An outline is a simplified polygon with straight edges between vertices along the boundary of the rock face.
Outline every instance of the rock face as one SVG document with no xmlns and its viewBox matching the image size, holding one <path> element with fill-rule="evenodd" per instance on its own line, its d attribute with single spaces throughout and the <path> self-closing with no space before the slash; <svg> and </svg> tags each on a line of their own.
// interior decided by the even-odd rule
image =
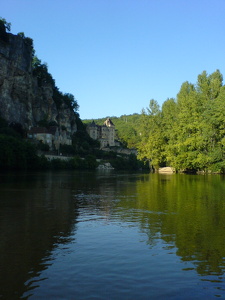
<svg viewBox="0 0 225 300">
<path fill-rule="evenodd" d="M 76 123 L 76 115 L 73 110 L 63 103 L 58 110 L 53 99 L 53 86 L 46 84 L 41 86 L 38 86 L 37 78 L 34 77 L 32 73 L 32 46 L 21 36 L 10 34 L 8 34 L 8 41 L 4 41 L 0 36 L 0 116 L 10 123 L 12 122 L 19 123 L 26 129 L 37 125 L 40 120 L 55 121 L 60 126 L 65 126 L 69 134 L 73 133 L 77 130 Z"/>
</svg>

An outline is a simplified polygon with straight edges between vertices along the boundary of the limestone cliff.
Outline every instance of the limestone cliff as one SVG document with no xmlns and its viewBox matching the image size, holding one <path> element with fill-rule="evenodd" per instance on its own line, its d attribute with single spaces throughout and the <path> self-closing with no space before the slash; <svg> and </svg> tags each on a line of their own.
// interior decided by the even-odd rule
<svg viewBox="0 0 225 300">
<path fill-rule="evenodd" d="M 38 84 L 37 78 L 33 75 L 32 64 L 32 53 L 33 49 L 26 39 L 20 36 L 7 33 L 8 37 L 7 40 L 0 38 L 0 116 L 10 123 L 12 122 L 19 123 L 26 129 L 37 125 L 40 120 L 47 120 L 48 122 L 55 121 L 60 126 L 65 126 L 70 134 L 76 131 L 76 120 L 77 116 L 71 108 L 64 103 L 58 109 L 53 98 L 53 86 L 50 84 Z"/>
</svg>

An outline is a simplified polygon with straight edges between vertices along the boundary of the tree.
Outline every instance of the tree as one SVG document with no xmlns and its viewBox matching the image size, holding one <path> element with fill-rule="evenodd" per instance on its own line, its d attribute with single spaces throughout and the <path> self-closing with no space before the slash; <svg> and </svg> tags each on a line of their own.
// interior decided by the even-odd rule
<svg viewBox="0 0 225 300">
<path fill-rule="evenodd" d="M 157 115 L 160 111 L 160 107 L 156 100 L 152 99 L 151 99 L 149 103 L 149 107 L 147 109 L 148 114 L 151 115 Z"/>
<path fill-rule="evenodd" d="M 52 76 L 48 71 L 48 68 L 47 63 L 42 63 L 40 59 L 38 59 L 36 55 L 35 57 L 34 55 L 32 63 L 33 71 L 33 75 L 37 78 L 38 82 L 38 85 L 41 86 L 44 84 L 51 84 L 54 89 L 55 86 L 55 82 Z"/>
<path fill-rule="evenodd" d="M 9 38 L 7 32 L 8 30 L 8 33 L 11 29 L 11 23 L 8 23 L 5 19 L 0 17 L 0 39 L 4 41 L 4 42 L 8 42 Z"/>
<path fill-rule="evenodd" d="M 3 24 L 6 31 L 10 32 L 11 30 L 11 23 L 7 22 L 5 18 L 0 17 L 0 27 L 2 23 Z"/>
<path fill-rule="evenodd" d="M 201 102 L 202 102 L 203 106 L 207 101 L 215 99 L 219 95 L 220 91 L 220 89 L 222 86 L 223 77 L 219 70 L 217 70 L 209 76 L 206 72 L 207 71 L 203 71 L 198 77 L 197 86 L 197 90 L 199 94 Z"/>
<path fill-rule="evenodd" d="M 0 170 L 11 169 L 16 169 L 23 170 L 27 168 L 35 168 L 37 165 L 38 157 L 37 159 L 36 151 L 35 147 L 31 144 L 27 142 L 20 139 L 14 137 L 1 134 L 0 135 Z"/>
<path fill-rule="evenodd" d="M 162 132 L 163 132 L 162 123 L 162 115 L 158 104 L 156 100 L 151 100 L 148 109 L 142 111 L 142 115 L 141 140 L 137 147 L 138 149 L 138 158 L 144 160 L 149 161 L 151 165 L 152 169 L 156 170 L 164 164 L 165 159 L 164 155 L 165 147 L 164 149 L 165 143 L 164 138 Z"/>
<path fill-rule="evenodd" d="M 76 99 L 75 99 L 74 95 L 69 93 L 65 93 L 63 96 L 63 100 L 66 105 L 75 111 L 78 111 L 79 107 L 79 106 Z"/>
<path fill-rule="evenodd" d="M 225 114 L 224 110 L 225 100 L 225 86 L 222 85 L 223 77 L 219 70 L 209 75 L 204 71 L 198 77 L 196 85 L 188 82 L 184 82 L 181 87 L 176 99 L 168 99 L 163 103 L 161 112 L 156 101 L 152 100 L 150 102 L 149 108 L 142 113 L 141 141 L 138 146 L 139 158 L 150 160 L 153 165 L 157 167 L 164 164 L 172 166 L 178 170 L 182 170 L 195 172 L 199 170 L 213 170 L 225 172 Z"/>
<path fill-rule="evenodd" d="M 184 169 L 191 170 L 195 171 L 201 168 L 205 168 L 207 164 L 207 160 L 204 160 L 203 152 L 205 147 L 205 143 L 204 139 L 202 135 L 203 128 L 202 109 L 202 104 L 199 98 L 198 92 L 193 84 L 186 82 L 182 84 L 180 91 L 177 96 L 177 117 L 176 126 L 174 126 L 173 135 L 171 138 L 168 149 L 168 158 L 176 169 Z"/>
<path fill-rule="evenodd" d="M 25 36 L 24 32 L 19 32 L 17 35 L 21 37 L 24 41 L 27 46 L 31 47 L 32 51 L 32 57 L 34 57 L 35 51 L 33 47 L 33 39 L 30 38 Z"/>
</svg>

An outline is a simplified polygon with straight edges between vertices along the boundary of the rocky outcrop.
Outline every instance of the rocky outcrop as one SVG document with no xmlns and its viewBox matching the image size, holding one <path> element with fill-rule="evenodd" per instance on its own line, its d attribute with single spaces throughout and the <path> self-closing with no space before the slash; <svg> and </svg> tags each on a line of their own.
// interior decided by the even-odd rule
<svg viewBox="0 0 225 300">
<path fill-rule="evenodd" d="M 111 165 L 110 163 L 102 163 L 104 164 L 99 164 L 97 168 L 99 170 L 113 170 L 114 169 Z"/>
<path fill-rule="evenodd" d="M 32 53 L 33 49 L 31 44 L 27 42 L 26 38 L 8 33 L 8 40 L 6 41 L 0 38 L 0 116 L 10 123 L 12 122 L 19 123 L 26 129 L 37 125 L 40 120 L 47 120 L 48 122 L 55 121 L 60 126 L 64 126 L 70 134 L 76 131 L 76 115 L 73 110 L 63 103 L 58 110 L 53 98 L 53 87 L 49 84 L 38 85 L 37 78 L 34 77 L 32 73 Z"/>
<path fill-rule="evenodd" d="M 175 169 L 171 167 L 162 167 L 164 168 L 159 168 L 158 172 L 164 174 L 171 174 L 175 173 Z"/>
</svg>

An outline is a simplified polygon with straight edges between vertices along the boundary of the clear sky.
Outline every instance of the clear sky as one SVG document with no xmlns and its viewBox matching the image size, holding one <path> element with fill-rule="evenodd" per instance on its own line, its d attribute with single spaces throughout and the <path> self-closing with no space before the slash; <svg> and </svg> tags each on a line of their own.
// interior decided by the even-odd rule
<svg viewBox="0 0 225 300">
<path fill-rule="evenodd" d="M 82 119 L 91 119 L 109 116 L 119 116 L 126 114 L 140 113 L 142 109 L 148 106 L 150 99 L 156 99 L 160 105 L 168 98 L 176 97 L 183 82 L 188 81 L 196 84 L 197 76 L 205 70 L 210 74 L 218 68 L 225 77 L 225 0 L 35 0 L 0 0 L 0 15 L 12 24 L 11 33 L 25 32 L 25 36 L 33 38 L 36 54 L 41 61 L 46 63 L 61 92 L 74 94 L 80 106 L 79 112 Z"/>
</svg>

